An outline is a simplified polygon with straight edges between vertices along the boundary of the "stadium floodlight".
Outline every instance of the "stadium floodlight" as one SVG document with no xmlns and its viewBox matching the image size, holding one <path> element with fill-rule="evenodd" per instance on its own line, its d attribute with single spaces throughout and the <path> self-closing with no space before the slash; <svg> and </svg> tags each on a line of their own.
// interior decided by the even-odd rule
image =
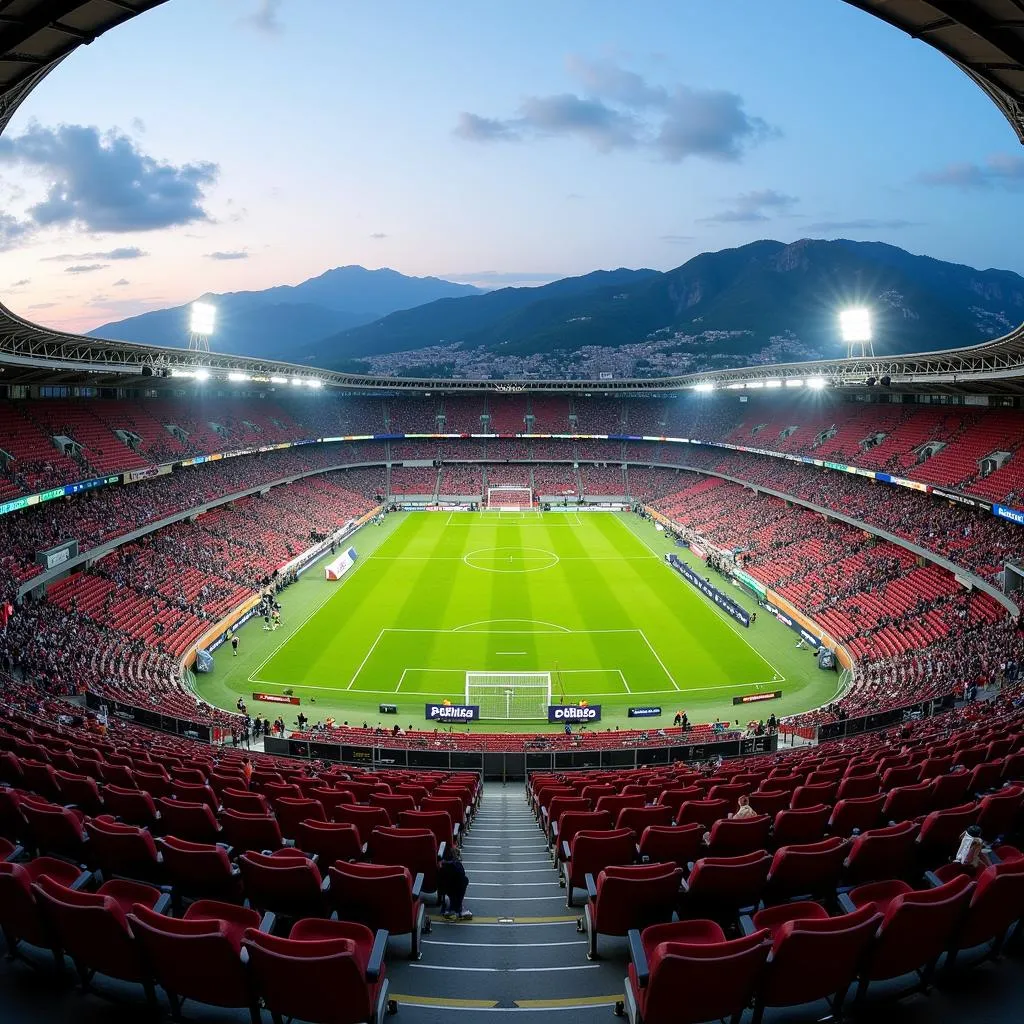
<svg viewBox="0 0 1024 1024">
<path fill-rule="evenodd" d="M 694 390 L 700 393 L 710 393 L 715 390 L 715 386 L 713 382 L 701 382 L 693 386 Z"/>
<path fill-rule="evenodd" d="M 815 377 L 807 379 L 806 384 L 808 387 L 814 390 L 820 390 L 825 388 L 826 382 L 824 378 L 820 377 Z"/>
<path fill-rule="evenodd" d="M 746 386 L 751 389 L 762 389 L 765 387 L 765 383 L 761 381 L 749 381 Z"/>
<path fill-rule="evenodd" d="M 228 380 L 234 382 L 243 382 L 251 380 L 250 376 L 244 373 L 233 371 L 228 373 Z"/>
<path fill-rule="evenodd" d="M 205 381 L 209 380 L 210 376 L 210 372 L 205 369 L 197 369 L 194 373 L 195 379 L 199 381 Z"/>
<path fill-rule="evenodd" d="M 210 303 L 202 302 L 194 302 L 191 307 L 190 333 L 207 336 L 212 335 L 214 331 L 216 312 L 216 307 Z"/>
<path fill-rule="evenodd" d="M 295 386 L 300 386 L 303 384 L 303 380 L 297 377 L 293 377 L 291 380 L 291 384 Z"/>
<path fill-rule="evenodd" d="M 804 382 L 802 378 L 791 378 L 786 380 L 785 385 L 788 388 L 792 388 L 799 387 L 803 386 Z"/>
<path fill-rule="evenodd" d="M 171 371 L 171 376 L 175 378 L 195 378 L 195 371 L 184 369 L 173 368 Z"/>
<path fill-rule="evenodd" d="M 727 385 L 727 389 L 732 390 L 736 390 L 744 388 L 745 384 L 741 382 L 732 382 Z"/>
<path fill-rule="evenodd" d="M 778 388 L 782 387 L 782 381 L 775 379 L 765 380 L 764 385 L 765 387 L 771 389 Z"/>
<path fill-rule="evenodd" d="M 312 388 L 317 389 L 322 387 L 322 382 L 317 379 L 310 379 L 306 381 L 306 386 Z"/>
<path fill-rule="evenodd" d="M 271 376 L 269 381 L 273 384 L 282 385 L 288 383 L 287 378 L 278 376 Z"/>
<path fill-rule="evenodd" d="M 839 313 L 840 327 L 843 341 L 847 343 L 864 343 L 872 340 L 871 312 L 868 308 L 859 307 L 844 310 Z"/>
</svg>

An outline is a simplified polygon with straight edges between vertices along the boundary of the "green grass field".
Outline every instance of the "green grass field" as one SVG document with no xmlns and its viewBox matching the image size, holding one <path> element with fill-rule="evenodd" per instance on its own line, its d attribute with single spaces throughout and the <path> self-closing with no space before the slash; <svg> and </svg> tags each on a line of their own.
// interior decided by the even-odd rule
<svg viewBox="0 0 1024 1024">
<path fill-rule="evenodd" d="M 354 724 L 377 723 L 379 702 L 398 703 L 401 724 L 423 727 L 425 702 L 464 701 L 466 672 L 551 672 L 553 701 L 600 703 L 603 707 L 602 725 L 639 724 L 625 715 L 629 705 L 660 705 L 664 712 L 659 724 L 670 723 L 676 709 L 686 709 L 693 721 L 788 713 L 823 703 L 835 692 L 837 676 L 818 670 L 812 654 L 795 648 L 796 635 L 765 614 L 748 630 L 729 618 L 664 564 L 664 553 L 676 549 L 649 523 L 629 513 L 392 513 L 381 526 L 366 526 L 352 541 L 360 559 L 340 582 L 327 582 L 318 566 L 282 595 L 282 628 L 267 633 L 259 619 L 242 628 L 237 659 L 226 644 L 216 653 L 214 673 L 199 677 L 199 693 L 212 702 L 231 709 L 240 695 L 248 702 L 254 692 L 294 691 L 312 722 L 329 716 Z M 761 689 L 782 689 L 783 699 L 733 711 L 731 697 Z M 536 732 L 548 728 L 547 723 L 486 721 L 473 728 Z M 298 709 L 263 703 L 267 713 L 293 717 Z M 754 603 L 734 587 L 729 592 L 749 608 Z"/>
</svg>

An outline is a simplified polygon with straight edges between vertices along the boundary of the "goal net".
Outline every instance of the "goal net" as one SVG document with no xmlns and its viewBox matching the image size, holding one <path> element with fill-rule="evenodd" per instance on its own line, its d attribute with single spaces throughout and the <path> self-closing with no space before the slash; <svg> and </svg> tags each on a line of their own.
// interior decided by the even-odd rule
<svg viewBox="0 0 1024 1024">
<path fill-rule="evenodd" d="M 467 704 L 480 706 L 480 719 L 503 720 L 546 720 L 551 699 L 551 676 L 549 672 L 519 673 L 466 672 L 465 699 Z"/>
<path fill-rule="evenodd" d="M 519 511 L 533 508 L 533 492 L 530 487 L 518 486 L 496 486 L 487 488 L 486 503 L 486 508 L 490 510 L 511 511 Z"/>
</svg>

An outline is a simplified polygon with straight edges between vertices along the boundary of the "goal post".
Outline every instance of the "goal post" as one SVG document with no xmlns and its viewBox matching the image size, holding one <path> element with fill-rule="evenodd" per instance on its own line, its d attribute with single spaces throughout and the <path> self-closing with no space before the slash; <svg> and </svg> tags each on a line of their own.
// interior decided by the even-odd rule
<svg viewBox="0 0 1024 1024">
<path fill-rule="evenodd" d="M 549 706 L 551 702 L 551 674 L 547 672 L 518 673 L 467 672 L 465 679 L 465 699 L 467 704 L 480 706 L 480 720 L 547 720 Z"/>
<path fill-rule="evenodd" d="M 533 489 L 527 486 L 520 486 L 502 485 L 487 488 L 485 507 L 489 510 L 510 511 L 520 511 L 533 508 L 534 502 Z"/>
</svg>

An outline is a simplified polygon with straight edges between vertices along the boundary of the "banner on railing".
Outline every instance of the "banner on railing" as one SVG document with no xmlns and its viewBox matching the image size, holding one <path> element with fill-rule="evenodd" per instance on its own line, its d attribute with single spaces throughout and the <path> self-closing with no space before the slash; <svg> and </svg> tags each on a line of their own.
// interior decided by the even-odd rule
<svg viewBox="0 0 1024 1024">
<path fill-rule="evenodd" d="M 575 723 L 584 724 L 599 721 L 601 717 L 601 705 L 548 705 L 548 722 L 553 723 Z"/>
<path fill-rule="evenodd" d="M 478 721 L 480 717 L 480 707 L 476 705 L 438 704 L 425 704 L 425 716 L 427 720 L 446 722 L 459 722 Z"/>
<path fill-rule="evenodd" d="M 665 561 L 693 586 L 745 627 L 750 627 L 750 614 L 734 600 L 708 581 L 702 578 L 673 553 L 665 555 Z"/>
</svg>

